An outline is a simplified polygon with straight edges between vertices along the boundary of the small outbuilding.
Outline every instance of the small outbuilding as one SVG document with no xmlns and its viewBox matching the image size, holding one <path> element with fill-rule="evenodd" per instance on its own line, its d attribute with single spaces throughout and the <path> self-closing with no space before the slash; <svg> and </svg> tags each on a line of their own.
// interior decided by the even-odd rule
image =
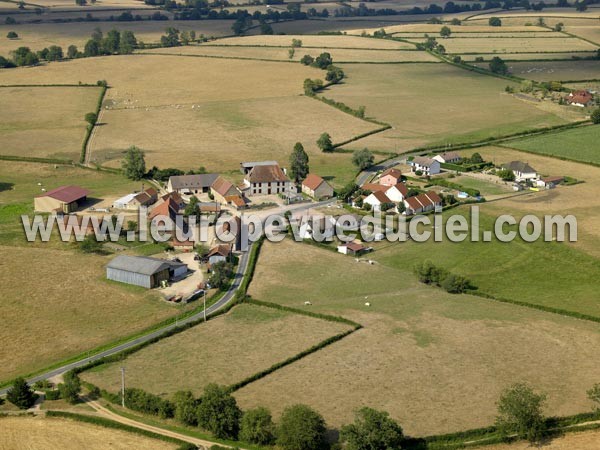
<svg viewBox="0 0 600 450">
<path fill-rule="evenodd" d="M 160 286 L 163 281 L 180 278 L 187 273 L 188 268 L 186 264 L 179 262 L 149 257 L 137 256 L 119 255 L 108 264 L 106 269 L 107 279 L 133 285 L 149 288 L 154 288 Z"/>
<path fill-rule="evenodd" d="M 302 183 L 302 192 L 311 197 L 317 200 L 326 199 L 333 197 L 334 191 L 332 187 L 321 177 L 315 174 L 309 174 L 306 178 Z"/>
</svg>

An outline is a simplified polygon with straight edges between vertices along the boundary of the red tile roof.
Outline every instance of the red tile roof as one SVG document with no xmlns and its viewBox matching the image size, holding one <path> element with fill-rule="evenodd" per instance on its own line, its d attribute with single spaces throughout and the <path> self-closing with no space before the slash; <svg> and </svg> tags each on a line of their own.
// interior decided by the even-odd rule
<svg viewBox="0 0 600 450">
<path fill-rule="evenodd" d="M 377 191 L 372 193 L 372 195 L 381 203 L 392 203 L 392 202 L 389 198 L 384 192 L 380 191 Z"/>
<path fill-rule="evenodd" d="M 367 183 L 363 185 L 362 184 L 361 189 L 366 190 L 373 192 L 381 191 L 385 191 L 390 188 L 389 187 L 389 186 L 373 183 Z"/>
<path fill-rule="evenodd" d="M 365 250 L 365 248 L 362 244 L 355 242 L 349 242 L 344 245 L 347 247 L 347 248 L 355 252 Z"/>
<path fill-rule="evenodd" d="M 231 246 L 228 244 L 219 244 L 211 249 L 208 254 L 208 257 L 212 256 L 217 255 L 225 256 L 226 257 L 230 255 L 231 251 Z"/>
<path fill-rule="evenodd" d="M 231 188 L 235 188 L 235 186 L 230 182 L 224 178 L 222 177 L 218 177 L 214 182 L 211 187 L 211 189 L 215 190 L 216 192 L 222 196 L 228 195 L 227 194 Z"/>
<path fill-rule="evenodd" d="M 282 170 L 279 165 L 258 165 L 253 167 L 247 176 L 247 180 L 252 183 L 275 182 L 282 182 L 289 181 L 289 179 Z"/>
<path fill-rule="evenodd" d="M 306 187 L 313 191 L 317 189 L 325 180 L 321 177 L 315 174 L 313 174 L 309 173 L 305 180 L 301 184 Z"/>
<path fill-rule="evenodd" d="M 154 207 L 149 215 L 149 219 L 151 220 L 157 216 L 167 216 L 174 220 L 179 210 L 179 206 L 172 197 L 167 197 L 167 199 L 159 203 Z"/>
<path fill-rule="evenodd" d="M 397 183 L 396 185 L 388 187 L 388 190 L 393 187 L 394 187 L 400 191 L 405 198 L 408 193 L 408 189 L 407 186 L 403 183 Z"/>
<path fill-rule="evenodd" d="M 390 175 L 398 179 L 402 178 L 401 177 L 401 172 L 399 169 L 391 168 L 389 169 L 388 169 L 381 174 L 381 177 L 384 177 Z"/>
<path fill-rule="evenodd" d="M 230 196 L 226 196 L 225 199 L 228 203 L 231 203 L 238 208 L 247 206 L 246 205 L 246 201 L 239 195 L 234 195 Z"/>
<path fill-rule="evenodd" d="M 591 101 L 593 97 L 591 93 L 585 90 L 580 90 L 572 92 L 567 99 L 569 103 L 576 103 L 585 105 Z"/>
<path fill-rule="evenodd" d="M 89 191 L 78 186 L 62 186 L 36 196 L 37 198 L 44 197 L 50 197 L 65 203 L 71 203 L 88 196 L 90 192 Z"/>
</svg>

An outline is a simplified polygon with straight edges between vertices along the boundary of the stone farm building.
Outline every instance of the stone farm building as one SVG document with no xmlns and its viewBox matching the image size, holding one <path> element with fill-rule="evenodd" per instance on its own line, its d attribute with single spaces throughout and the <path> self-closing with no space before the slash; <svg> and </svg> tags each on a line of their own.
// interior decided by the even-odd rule
<svg viewBox="0 0 600 450">
<path fill-rule="evenodd" d="M 192 175 L 170 176 L 167 186 L 168 192 L 177 192 L 187 194 L 195 194 L 208 192 L 213 184 L 219 176 L 218 174 L 196 174 Z"/>
<path fill-rule="evenodd" d="M 155 258 L 138 256 L 120 255 L 116 257 L 107 265 L 106 272 L 107 279 L 133 285 L 149 288 L 154 288 L 160 286 L 161 282 L 184 276 L 188 270 L 187 265 L 183 263 Z"/>
<path fill-rule="evenodd" d="M 34 210 L 37 212 L 55 212 L 70 213 L 76 210 L 86 201 L 89 191 L 78 186 L 62 186 L 39 195 L 34 198 Z"/>
<path fill-rule="evenodd" d="M 244 184 L 248 189 L 248 195 L 259 195 L 282 194 L 290 191 L 291 184 L 290 180 L 277 163 L 273 164 L 259 165 L 254 165 L 244 178 Z"/>
<path fill-rule="evenodd" d="M 302 183 L 302 192 L 311 197 L 317 200 L 330 198 L 333 196 L 334 192 L 333 188 L 321 177 L 315 174 L 309 174 L 306 178 Z"/>
<path fill-rule="evenodd" d="M 147 207 L 157 202 L 157 192 L 154 188 L 150 188 L 140 192 L 136 193 L 132 193 L 120 198 L 113 203 L 113 207 L 118 209 L 137 210 L 143 206 Z"/>
</svg>

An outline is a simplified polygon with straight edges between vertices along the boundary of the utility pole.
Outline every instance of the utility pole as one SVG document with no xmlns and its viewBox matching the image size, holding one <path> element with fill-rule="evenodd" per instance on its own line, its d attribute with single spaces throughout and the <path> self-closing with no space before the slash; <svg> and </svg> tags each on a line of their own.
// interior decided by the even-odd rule
<svg viewBox="0 0 600 450">
<path fill-rule="evenodd" d="M 121 372 L 121 389 L 122 403 L 122 407 L 125 408 L 125 367 L 122 367 L 120 368 Z"/>
</svg>

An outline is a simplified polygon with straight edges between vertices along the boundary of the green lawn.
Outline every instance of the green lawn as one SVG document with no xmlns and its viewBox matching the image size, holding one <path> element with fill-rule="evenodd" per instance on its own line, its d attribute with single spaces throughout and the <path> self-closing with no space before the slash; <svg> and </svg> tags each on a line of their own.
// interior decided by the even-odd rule
<svg viewBox="0 0 600 450">
<path fill-rule="evenodd" d="M 586 163 L 600 164 L 600 148 L 597 146 L 600 139 L 600 126 L 587 126 L 559 132 L 551 133 L 510 142 L 507 146 L 520 150 L 569 159 Z"/>
<path fill-rule="evenodd" d="M 467 176 L 459 176 L 449 181 L 456 183 L 465 187 L 466 188 L 476 189 L 479 190 L 482 196 L 493 195 L 507 194 L 513 191 L 507 186 L 503 184 L 497 184 L 474 178 Z"/>
</svg>

